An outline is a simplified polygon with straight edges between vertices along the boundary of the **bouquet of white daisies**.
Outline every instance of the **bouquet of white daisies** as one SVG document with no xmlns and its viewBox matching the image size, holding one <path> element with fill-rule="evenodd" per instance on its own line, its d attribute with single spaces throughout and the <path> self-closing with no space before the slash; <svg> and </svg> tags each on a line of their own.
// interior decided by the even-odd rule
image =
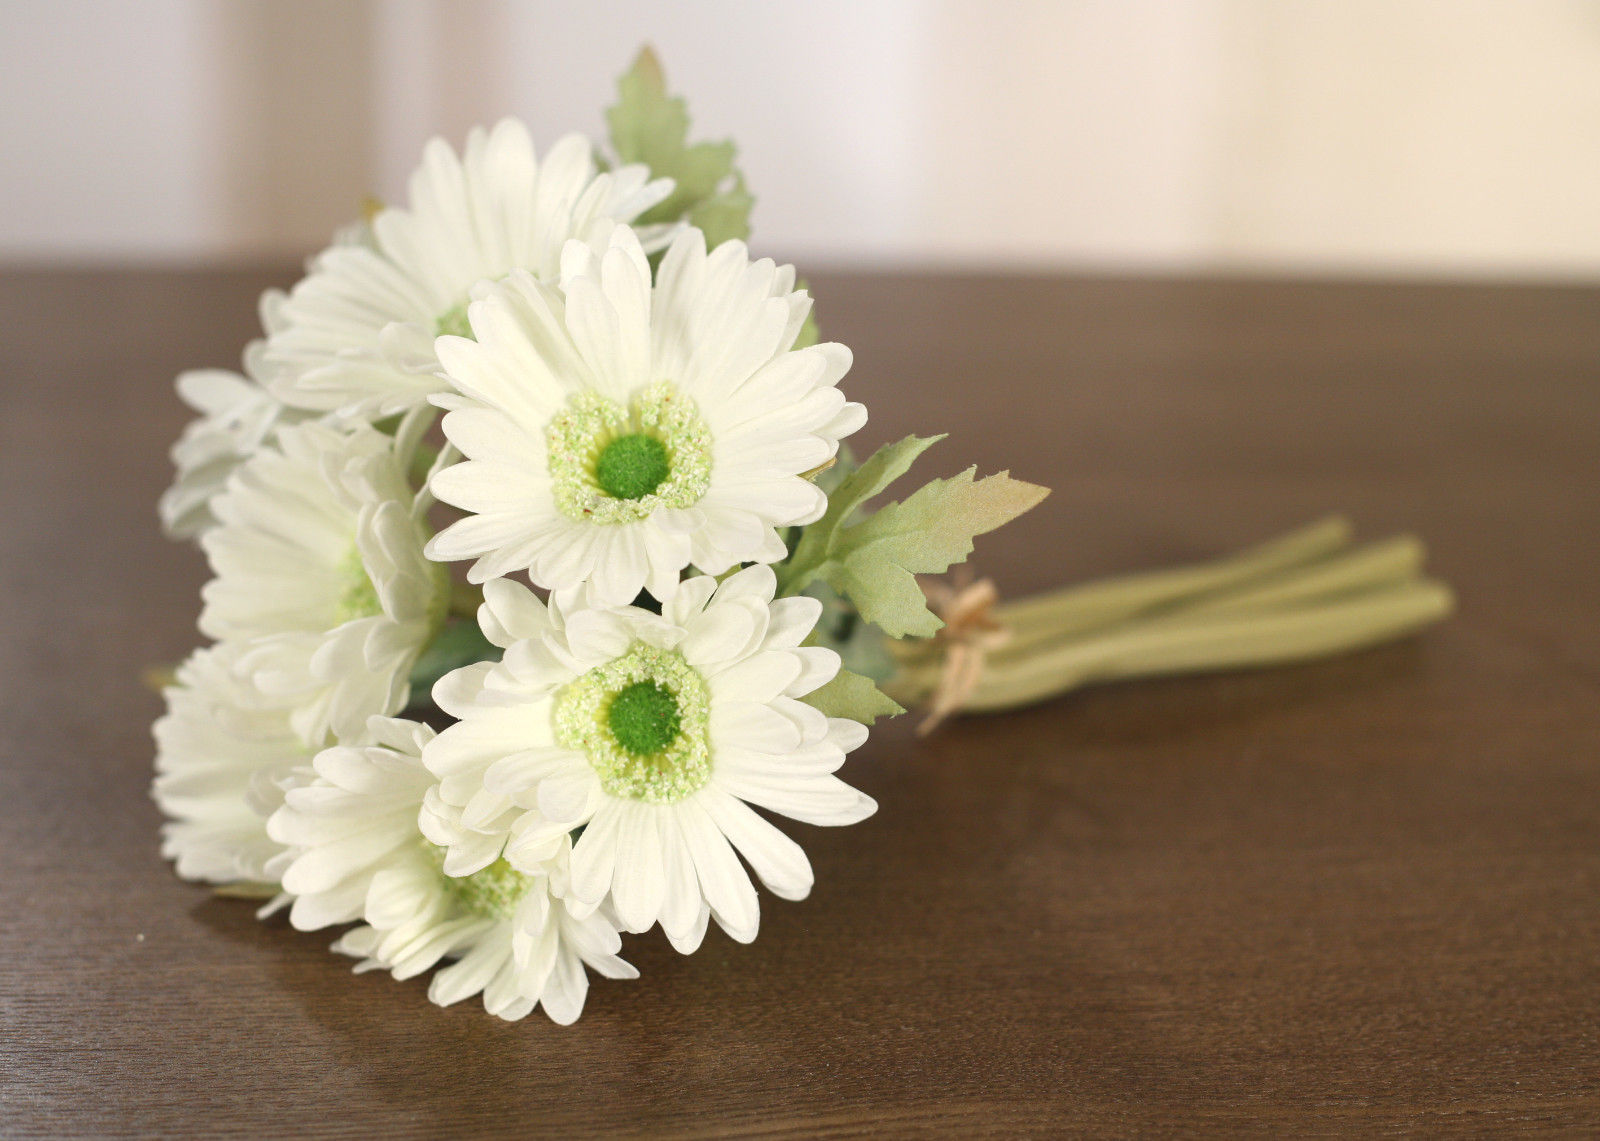
<svg viewBox="0 0 1600 1141">
<path fill-rule="evenodd" d="M 198 627 L 211 642 L 174 670 L 155 731 L 164 852 L 183 877 L 264 900 L 302 930 L 342 928 L 333 949 L 404 979 L 435 968 L 429 996 L 442 1005 L 480 994 L 488 1012 L 514 1020 L 540 1006 L 560 1024 L 580 1016 L 590 973 L 632 978 L 619 935 L 659 928 L 681 953 L 696 951 L 712 921 L 740 942 L 758 933 L 757 880 L 780 899 L 804 899 L 814 876 L 801 847 L 754 809 L 817 826 L 853 825 L 876 804 L 834 775 L 877 718 L 926 700 L 932 717 L 1027 704 L 1095 680 L 1293 661 L 1381 641 L 1434 621 L 1450 609 L 1448 590 L 1420 576 L 1421 546 L 1409 538 L 1353 549 L 1343 522 L 1327 522 L 1226 560 L 1000 604 L 991 582 L 919 582 L 967 559 L 975 538 L 1038 504 L 1046 490 L 1002 474 L 937 479 L 875 510 L 868 506 L 939 438 L 908 437 L 855 464 L 843 443 L 868 417 L 838 389 L 852 362 L 846 346 L 822 342 L 794 269 L 752 257 L 745 243 L 751 202 L 730 143 L 688 142 L 688 116 L 647 51 L 622 80 L 606 149 L 571 135 L 539 155 L 515 120 L 469 135 L 463 153 L 430 142 L 403 206 L 376 209 L 315 258 L 297 286 L 262 297 L 263 338 L 245 349 L 244 372 L 186 372 L 177 390 L 199 414 L 172 449 L 178 477 L 160 504 L 169 534 L 198 541 L 212 568 Z"/>
<path fill-rule="evenodd" d="M 894 638 L 938 629 L 915 578 L 964 559 L 977 535 L 1031 507 L 1045 492 L 1004 475 L 937 480 L 875 514 L 859 511 L 933 441 L 911 438 L 855 467 L 840 446 L 868 417 L 838 389 L 852 362 L 846 346 L 821 342 L 792 268 L 752 257 L 744 241 L 751 202 L 729 144 L 688 143 L 686 114 L 646 52 L 622 83 L 608 150 L 571 135 L 539 155 L 517 121 L 471 133 L 460 156 L 440 140 L 428 144 L 404 206 L 378 209 L 317 256 L 294 289 L 262 298 L 263 338 L 246 349 L 243 374 L 204 370 L 179 377 L 179 394 L 200 413 L 173 449 L 178 478 L 160 504 L 168 533 L 197 540 L 212 568 L 198 627 L 212 642 L 176 669 L 155 734 L 165 850 L 181 876 L 268 898 L 298 929 L 344 928 L 333 948 L 403 979 L 436 967 L 429 995 L 441 1005 L 479 994 L 490 1013 L 516 1020 L 539 1006 L 561 1024 L 580 1016 L 591 972 L 626 979 L 619 934 L 660 928 L 678 951 L 694 952 L 712 922 L 744 943 L 757 935 L 758 896 L 740 858 L 777 897 L 804 899 L 814 876 L 803 850 L 751 806 L 814 825 L 853 825 L 877 806 L 834 775 L 876 717 L 901 710 L 874 685 L 890 660 L 857 633 L 838 635 L 843 611 Z M 870 662 L 867 674 L 844 667 L 842 653 Z"/>
</svg>

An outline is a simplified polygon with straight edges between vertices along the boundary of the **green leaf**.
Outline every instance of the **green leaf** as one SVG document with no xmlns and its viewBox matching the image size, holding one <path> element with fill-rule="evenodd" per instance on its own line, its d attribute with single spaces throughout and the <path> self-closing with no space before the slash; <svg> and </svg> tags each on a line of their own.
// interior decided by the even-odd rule
<svg viewBox="0 0 1600 1141">
<path fill-rule="evenodd" d="M 931 481 L 902 502 L 890 504 L 840 534 L 822 577 L 856 604 L 863 618 L 879 626 L 892 637 L 931 636 L 943 625 L 928 609 L 915 575 L 943 573 L 952 564 L 964 561 L 973 549 L 973 537 L 995 529 L 1038 504 L 1048 493 L 1046 488 L 1013 479 L 1005 472 L 975 481 L 973 467 L 953 478 Z"/>
<path fill-rule="evenodd" d="M 898 663 L 888 647 L 889 639 L 879 628 L 861 619 L 854 605 L 823 581 L 818 580 L 811 583 L 803 593 L 807 596 L 817 598 L 823 605 L 822 614 L 805 644 L 822 646 L 832 649 L 840 655 L 843 668 L 865 676 L 876 682 L 886 681 L 897 671 Z"/>
<path fill-rule="evenodd" d="M 839 673 L 825 685 L 800 699 L 828 716 L 853 719 L 869 726 L 880 716 L 895 716 L 906 712 L 903 708 L 880 691 L 870 678 L 842 669 Z"/>
<path fill-rule="evenodd" d="M 649 162 L 653 156 L 682 149 L 688 128 L 688 114 L 683 100 L 666 97 L 664 76 L 658 59 L 652 49 L 647 46 L 641 49 L 630 69 L 618 79 L 619 101 L 605 112 L 610 131 L 613 148 L 624 162 Z"/>
<path fill-rule="evenodd" d="M 748 241 L 750 234 L 749 218 L 755 200 L 747 189 L 742 173 L 734 171 L 732 184 L 728 188 L 709 195 L 691 207 L 687 215 L 689 223 L 704 231 L 708 250 L 728 240 Z"/>
<path fill-rule="evenodd" d="M 820 339 L 820 332 L 813 305 L 804 322 L 792 348 L 797 349 L 805 348 L 818 343 Z M 796 282 L 796 289 L 809 292 L 809 284 L 802 278 Z"/>
<path fill-rule="evenodd" d="M 880 449 L 833 492 L 823 518 L 805 530 L 791 558 L 779 568 L 781 594 L 797 593 L 819 577 L 851 600 L 862 617 L 893 637 L 933 635 L 943 623 L 929 611 L 915 575 L 941 573 L 970 554 L 975 536 L 993 530 L 1039 503 L 1049 490 L 1011 478 L 1007 472 L 975 481 L 973 468 L 953 478 L 932 481 L 901 502 L 889 504 L 855 525 L 848 520 L 863 504 L 905 473 L 926 448 L 944 437 L 922 438 L 913 436 Z"/>
<path fill-rule="evenodd" d="M 708 249 L 730 239 L 749 238 L 749 214 L 754 201 L 734 163 L 736 149 L 732 141 L 688 143 L 689 116 L 684 99 L 668 95 L 663 71 L 652 49 L 642 48 L 631 69 L 618 80 L 619 101 L 606 112 L 613 148 L 621 162 L 646 164 L 654 176 L 675 179 L 673 194 L 639 218 L 640 225 L 685 220 L 705 231 Z"/>
<path fill-rule="evenodd" d="M 831 556 L 839 529 L 864 502 L 881 492 L 892 482 L 907 471 L 921 453 L 945 436 L 925 438 L 912 436 L 880 448 L 864 463 L 850 472 L 838 486 L 828 491 L 828 507 L 820 520 L 806 527 L 793 555 L 777 568 L 780 595 L 798 594 L 815 579 Z"/>
</svg>

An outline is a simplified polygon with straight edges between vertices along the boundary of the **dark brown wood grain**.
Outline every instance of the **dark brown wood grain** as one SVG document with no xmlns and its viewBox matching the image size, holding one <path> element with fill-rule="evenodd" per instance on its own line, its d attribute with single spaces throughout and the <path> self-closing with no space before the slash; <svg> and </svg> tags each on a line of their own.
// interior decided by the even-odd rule
<svg viewBox="0 0 1600 1141">
<path fill-rule="evenodd" d="M 958 721 L 924 742 L 899 725 L 877 733 L 844 772 L 882 804 L 869 822 L 839 832 L 794 825 L 818 872 L 815 893 L 798 905 L 765 897 L 761 938 L 746 948 L 715 933 L 687 959 L 653 936 L 627 942 L 641 981 L 597 984 L 576 1027 L 500 1023 L 475 1006 L 431 1007 L 423 983 L 352 974 L 326 943 L 177 880 L 158 857 L 149 726 L 159 707 L 137 675 L 193 646 L 200 558 L 158 537 L 153 507 L 183 415 L 169 384 L 180 367 L 233 364 L 254 322 L 254 293 L 287 272 L 11 274 L 0 280 L 0 902 L 0 1135 L 15 1136 L 985 1136 L 1162 1133 L 1594 1132 L 1600 1113 L 1600 291 L 1579 289 L 954 277 L 824 277 L 815 281 L 824 331 L 857 351 L 847 389 L 872 407 L 866 446 L 911 431 L 951 431 L 928 470 L 1008 467 L 1056 493 L 1024 522 L 979 543 L 978 564 L 1010 593 L 1221 552 L 1339 508 L 1371 535 L 1417 530 L 1462 598 L 1459 617 L 1417 640 L 1308 667 L 1096 689 L 1026 713 Z"/>
</svg>

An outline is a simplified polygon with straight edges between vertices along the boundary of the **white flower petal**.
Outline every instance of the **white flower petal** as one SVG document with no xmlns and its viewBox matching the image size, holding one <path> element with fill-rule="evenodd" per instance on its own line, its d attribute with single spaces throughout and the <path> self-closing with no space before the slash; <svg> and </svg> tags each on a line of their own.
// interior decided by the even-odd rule
<svg viewBox="0 0 1600 1141">
<path fill-rule="evenodd" d="M 587 825 L 583 834 L 574 844 L 571 862 L 571 893 L 579 900 L 597 902 L 605 897 L 610 889 L 616 863 L 619 831 L 624 813 L 622 804 L 611 802 L 603 805 Z"/>
<path fill-rule="evenodd" d="M 677 816 L 704 897 L 712 915 L 730 936 L 740 942 L 752 942 L 759 926 L 759 904 L 753 888 L 726 838 L 695 800 L 682 803 Z"/>
<path fill-rule="evenodd" d="M 662 907 L 665 891 L 664 859 L 657 823 L 657 813 L 652 807 L 640 804 L 623 806 L 618 823 L 616 868 L 611 886 L 613 903 L 624 928 L 631 931 L 644 931 L 654 925 Z"/>
<path fill-rule="evenodd" d="M 784 752 L 799 748 L 802 743 L 801 730 L 793 721 L 766 704 L 753 702 L 729 702 L 717 705 L 712 712 L 712 733 L 719 743 L 771 752 Z"/>
<path fill-rule="evenodd" d="M 537 801 L 540 812 L 553 822 L 575 824 L 587 819 L 593 813 L 600 791 L 599 784 L 591 770 L 565 773 L 543 779 L 538 785 Z"/>
<path fill-rule="evenodd" d="M 814 881 L 811 865 L 799 845 L 753 811 L 741 801 L 715 788 L 708 788 L 699 794 L 698 800 L 722 832 L 751 866 L 767 888 L 782 898 L 792 900 L 804 899 L 809 893 Z"/>
<path fill-rule="evenodd" d="M 801 678 L 802 658 L 794 651 L 767 651 L 743 658 L 712 676 L 711 681 L 712 691 L 718 701 L 766 703 L 786 693 Z M 833 654 L 833 673 L 838 669 L 838 656 L 832 651 L 819 648 L 821 654 Z"/>
</svg>

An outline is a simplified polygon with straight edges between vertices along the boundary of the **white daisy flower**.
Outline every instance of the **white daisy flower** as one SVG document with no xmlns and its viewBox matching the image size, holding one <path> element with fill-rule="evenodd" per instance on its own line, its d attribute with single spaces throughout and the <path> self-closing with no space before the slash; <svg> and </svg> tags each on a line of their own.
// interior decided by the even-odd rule
<svg viewBox="0 0 1600 1141">
<path fill-rule="evenodd" d="M 288 707 L 268 700 L 234 672 L 237 647 L 219 646 L 197 651 L 177 669 L 176 683 L 164 690 L 168 712 L 153 725 L 157 751 L 153 797 L 170 820 L 162 826 L 162 857 L 175 860 L 180 877 L 214 883 L 272 882 L 267 865 L 283 848 L 267 836 L 266 819 L 283 802 L 283 784 L 314 755 L 290 727 Z"/>
<path fill-rule="evenodd" d="M 801 645 L 819 617 L 820 603 L 808 597 L 774 599 L 775 573 L 758 564 L 717 583 L 709 576 L 688 580 L 659 617 L 639 608 L 592 609 L 576 599 L 558 599 L 547 608 L 527 589 L 502 579 L 486 591 L 481 621 L 489 636 L 507 646 L 502 663 L 471 666 L 441 680 L 433 695 L 443 710 L 460 719 L 428 745 L 423 757 L 440 782 L 422 815 L 423 828 L 463 873 L 503 857 L 515 868 L 535 865 L 573 829 L 584 828 L 572 851 L 571 894 L 589 905 L 609 900 L 625 930 L 642 931 L 659 922 L 679 951 L 695 950 L 711 917 L 740 942 L 754 939 L 759 921 L 756 894 L 735 853 L 742 855 L 765 885 L 783 899 L 803 899 L 812 887 L 812 869 L 799 846 L 750 808 L 751 804 L 815 825 L 844 825 L 862 820 L 876 809 L 874 801 L 831 775 L 867 735 L 859 722 L 829 718 L 798 699 L 835 677 L 841 663 L 833 650 Z"/>
<path fill-rule="evenodd" d="M 498 279 L 516 268 L 553 277 L 566 240 L 584 235 L 598 221 L 630 222 L 671 194 L 672 180 L 650 180 L 648 168 L 635 164 L 597 174 L 592 144 L 577 134 L 562 138 L 539 162 L 524 125 L 508 118 L 489 132 L 473 129 L 461 158 L 440 138 L 428 143 L 421 166 L 410 178 L 410 207 L 385 209 L 371 221 L 371 246 L 339 245 L 323 252 L 283 306 L 284 326 L 270 336 L 268 358 L 287 369 L 273 390 L 287 404 L 371 420 L 404 411 L 445 386 L 438 378 L 433 342 L 440 332 L 465 332 L 468 291 L 482 279 Z M 664 241 L 666 230 L 655 226 L 650 233 Z"/>
<path fill-rule="evenodd" d="M 410 417 L 394 439 L 365 425 L 342 429 L 317 421 L 280 429 L 275 446 L 263 448 L 238 470 L 212 507 L 220 522 L 200 540 L 216 577 L 204 587 L 200 630 L 216 640 L 246 643 L 237 664 L 263 692 L 296 702 L 291 723 L 304 739 L 320 745 L 330 736 L 355 737 L 371 714 L 394 714 L 406 705 L 410 668 L 446 617 L 449 583 L 444 569 L 422 555 L 426 532 L 405 474 L 423 416 Z"/>
<path fill-rule="evenodd" d="M 271 374 L 264 358 L 265 340 L 255 340 L 246 347 L 242 374 L 220 369 L 191 370 L 177 377 L 176 388 L 181 399 L 201 415 L 185 428 L 170 452 L 177 478 L 158 503 L 160 517 L 166 534 L 177 539 L 195 538 L 216 523 L 209 507 L 236 468 L 274 435 L 279 426 L 306 418 L 307 413 L 287 408 L 266 388 Z M 269 289 L 260 300 L 263 325 L 269 332 L 280 325 L 278 311 L 285 295 Z"/>
<path fill-rule="evenodd" d="M 776 528 L 817 520 L 827 497 L 804 476 L 834 457 L 840 440 L 863 425 L 866 412 L 834 387 L 852 363 L 848 348 L 828 343 L 790 351 L 811 304 L 804 291 L 794 291 L 794 268 L 750 260 L 744 244 L 729 240 L 708 255 L 700 231 L 683 230 L 666 253 L 655 282 L 638 239 L 624 227 L 615 227 L 602 250 L 572 241 L 563 255 L 559 287 L 514 273 L 469 308 L 473 340 L 441 336 L 436 351 L 455 392 L 434 399 L 449 411 L 443 429 L 468 460 L 437 473 L 431 485 L 439 498 L 472 513 L 433 539 L 429 556 L 442 560 L 478 559 L 467 577 L 477 583 L 525 568 L 536 584 L 557 591 L 588 581 L 603 602 L 625 605 L 645 586 L 659 599 L 670 598 L 686 565 L 718 575 L 741 563 L 779 561 L 786 551 Z"/>
<path fill-rule="evenodd" d="M 418 832 L 418 811 L 433 779 L 419 758 L 433 731 L 412 722 L 372 718 L 370 746 L 329 748 L 314 758 L 316 780 L 291 790 L 267 826 L 272 837 L 289 848 L 281 861 L 283 889 L 293 897 L 290 920 L 304 931 L 355 921 L 364 923 L 341 937 L 333 948 L 362 960 L 355 970 L 386 969 L 397 979 L 410 978 L 449 958 L 458 960 L 434 975 L 428 996 L 444 1006 L 481 992 L 486 1010 L 505 1019 L 521 1019 L 540 1004 L 554 1021 L 568 1025 L 581 1014 L 588 986 L 585 965 L 610 978 L 635 978 L 638 972 L 617 956 L 621 939 L 602 911 L 565 902 L 568 849 L 560 845 L 535 866 L 517 871 L 501 860 L 460 879 L 444 874 L 442 853 Z"/>
</svg>

